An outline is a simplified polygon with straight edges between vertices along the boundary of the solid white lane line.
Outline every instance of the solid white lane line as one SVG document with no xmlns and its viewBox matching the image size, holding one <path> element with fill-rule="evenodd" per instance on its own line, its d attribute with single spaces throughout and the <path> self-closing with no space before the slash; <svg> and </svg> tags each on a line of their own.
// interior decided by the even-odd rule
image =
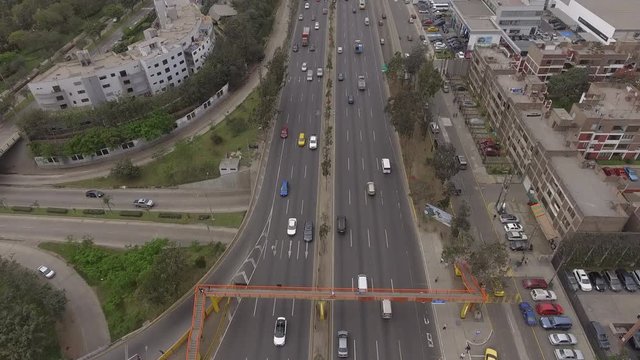
<svg viewBox="0 0 640 360">
<path fill-rule="evenodd" d="M 403 359 L 401 345 L 400 340 L 398 340 L 398 346 L 399 356 L 400 360 L 402 360 Z"/>
<path fill-rule="evenodd" d="M 258 303 L 258 300 L 260 299 L 256 298 L 255 301 L 253 315 L 254 318 L 256 315 Z"/>
<path fill-rule="evenodd" d="M 287 199 L 286 204 L 286 208 L 285 213 L 288 214 L 289 206 L 289 199 Z"/>
<path fill-rule="evenodd" d="M 350 206 L 351 204 L 351 193 L 349 188 L 348 193 L 348 202 Z"/>
<path fill-rule="evenodd" d="M 304 211 L 304 200 L 302 200 L 301 203 L 301 208 L 300 215 L 303 215 Z"/>
<path fill-rule="evenodd" d="M 376 359 L 380 360 L 378 359 L 380 359 L 379 354 L 379 347 L 377 339 L 375 342 L 376 354 Z"/>
<path fill-rule="evenodd" d="M 388 237 L 387 231 L 385 228 L 384 232 L 385 234 L 385 238 L 386 248 L 389 248 Z"/>
<path fill-rule="evenodd" d="M 305 163 L 304 172 L 303 178 L 306 178 L 307 172 L 307 166 Z"/>
<path fill-rule="evenodd" d="M 295 299 L 293 299 L 292 304 L 291 317 L 295 316 L 294 315 L 295 303 Z"/>
<path fill-rule="evenodd" d="M 272 315 L 273 316 L 275 316 L 275 311 L 276 303 L 277 299 L 273 299 Z"/>
<path fill-rule="evenodd" d="M 391 277 L 390 281 L 392 292 L 394 291 L 394 287 L 393 280 Z"/>
<path fill-rule="evenodd" d="M 350 228 L 349 232 L 350 240 L 350 247 L 353 247 L 353 240 L 352 231 Z"/>
<path fill-rule="evenodd" d="M 367 236 L 368 246 L 371 247 L 370 237 L 370 233 L 368 227 L 367 230 Z"/>
</svg>

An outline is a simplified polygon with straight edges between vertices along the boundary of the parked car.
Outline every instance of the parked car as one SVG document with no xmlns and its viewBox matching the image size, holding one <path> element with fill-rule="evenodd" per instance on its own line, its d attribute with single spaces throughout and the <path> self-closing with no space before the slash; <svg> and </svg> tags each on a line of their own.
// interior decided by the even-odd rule
<svg viewBox="0 0 640 360">
<path fill-rule="evenodd" d="M 144 198 L 139 198 L 141 199 L 135 199 L 133 203 L 135 207 L 148 209 L 152 208 L 155 204 L 153 200 Z"/>
<path fill-rule="evenodd" d="M 528 239 L 527 235 L 520 231 L 507 231 L 505 234 L 506 239 L 510 241 L 519 240 L 528 240 Z"/>
<path fill-rule="evenodd" d="M 576 279 L 572 272 L 568 271 L 562 271 L 562 276 L 563 274 L 571 290 L 575 292 L 579 290 L 579 288 L 580 288 Z"/>
<path fill-rule="evenodd" d="M 513 251 L 529 251 L 533 250 L 533 245 L 528 241 L 530 240 L 516 240 L 512 241 L 509 241 L 508 244 L 509 248 Z"/>
<path fill-rule="evenodd" d="M 96 190 L 88 190 L 87 192 L 86 190 L 85 196 L 89 198 L 101 198 L 105 195 L 102 191 Z"/>
<path fill-rule="evenodd" d="M 295 218 L 289 218 L 288 220 L 287 231 L 287 235 L 292 236 L 293 236 L 296 234 L 297 228 L 297 219 Z"/>
<path fill-rule="evenodd" d="M 627 166 L 626 167 L 625 165 L 624 170 L 628 177 L 630 181 L 632 181 L 634 182 L 639 180 L 637 173 L 634 169 Z"/>
<path fill-rule="evenodd" d="M 544 279 L 540 278 L 529 278 L 531 279 L 526 279 L 522 280 L 522 286 L 526 289 L 547 289 L 548 285 L 546 281 Z"/>
<path fill-rule="evenodd" d="M 339 359 L 340 358 L 345 358 L 349 356 L 348 345 L 348 335 L 349 335 L 348 331 L 342 330 L 341 330 L 337 332 L 338 342 L 337 350 Z"/>
<path fill-rule="evenodd" d="M 491 157 L 495 157 L 500 156 L 500 151 L 494 148 L 488 147 L 484 148 L 481 151 L 484 156 Z"/>
<path fill-rule="evenodd" d="M 38 267 L 38 272 L 42 274 L 45 278 L 50 279 L 54 277 L 56 273 L 55 272 L 55 271 L 43 265 Z"/>
<path fill-rule="evenodd" d="M 577 339 L 575 335 L 570 333 L 553 333 L 548 336 L 551 345 L 557 346 L 560 345 L 573 345 L 577 344 Z"/>
<path fill-rule="evenodd" d="M 551 290 L 537 289 L 532 289 L 530 293 L 533 300 L 536 301 L 553 301 L 557 300 L 557 296 L 555 292 Z"/>
<path fill-rule="evenodd" d="M 511 214 L 505 213 L 504 214 L 500 214 L 499 217 L 500 222 L 504 224 L 509 223 L 519 223 L 519 218 L 516 216 Z"/>
<path fill-rule="evenodd" d="M 598 343 L 598 347 L 606 350 L 611 348 L 610 342 L 603 326 L 597 321 L 591 321 L 589 325 L 591 329 L 592 333 L 595 337 Z"/>
<path fill-rule="evenodd" d="M 286 139 L 288 136 L 288 128 L 287 126 L 283 126 L 281 130 L 280 136 L 281 138 Z"/>
<path fill-rule="evenodd" d="M 572 322 L 570 318 L 566 316 L 542 316 L 539 320 L 541 327 L 546 330 L 569 330 L 572 326 Z"/>
<path fill-rule="evenodd" d="M 531 305 L 527 302 L 521 302 L 520 304 L 519 302 L 519 307 L 521 314 L 522 314 L 526 324 L 530 326 L 535 326 L 536 324 L 536 319 L 535 314 Z"/>
<path fill-rule="evenodd" d="M 594 290 L 591 283 L 586 272 L 582 269 L 573 269 L 573 274 L 576 279 L 581 290 L 586 292 Z"/>
<path fill-rule="evenodd" d="M 439 29 L 438 28 L 434 26 L 431 26 L 426 29 L 427 32 L 436 33 L 434 32 L 439 32 Z"/>
<path fill-rule="evenodd" d="M 584 358 L 583 354 L 580 350 L 572 349 L 556 349 L 555 351 L 554 349 L 554 354 L 557 360 L 584 360 Z"/>
<path fill-rule="evenodd" d="M 591 283 L 593 287 L 596 291 L 602 292 L 606 290 L 607 285 L 605 280 L 600 273 L 593 271 L 588 273 L 588 276 Z"/>
<path fill-rule="evenodd" d="M 623 269 L 617 269 L 615 272 L 617 276 L 625 290 L 626 290 L 630 292 L 635 292 L 638 288 L 636 283 L 630 273 Z"/>
<path fill-rule="evenodd" d="M 519 223 L 508 223 L 504 225 L 504 229 L 506 232 L 513 231 L 523 231 L 523 226 Z"/>
<path fill-rule="evenodd" d="M 561 315 L 565 312 L 562 306 L 558 304 L 554 303 L 540 303 L 536 305 L 536 312 L 540 315 L 546 315 L 544 316 L 553 315 Z"/>
<path fill-rule="evenodd" d="M 622 286 L 616 274 L 611 270 L 604 270 L 603 272 L 602 270 L 602 275 L 607 283 L 611 291 L 618 292 L 622 290 Z"/>
<path fill-rule="evenodd" d="M 634 270 L 630 272 L 631 274 L 631 275 L 638 286 L 640 287 L 640 270 Z"/>
</svg>

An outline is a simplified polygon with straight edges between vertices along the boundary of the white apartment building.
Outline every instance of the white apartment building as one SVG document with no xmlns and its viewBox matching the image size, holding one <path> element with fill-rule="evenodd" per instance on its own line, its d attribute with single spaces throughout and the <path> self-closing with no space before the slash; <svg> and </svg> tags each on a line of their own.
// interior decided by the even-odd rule
<svg viewBox="0 0 640 360">
<path fill-rule="evenodd" d="M 499 28 L 503 30 L 508 35 L 533 35 L 539 27 L 545 4 L 545 0 L 482 0 L 485 4 L 495 15 L 495 21 Z"/>
<path fill-rule="evenodd" d="M 145 39 L 129 46 L 127 52 L 120 54 L 110 53 L 91 57 L 87 51 L 77 52 L 75 60 L 57 64 L 30 82 L 28 87 L 41 108 L 45 110 L 60 110 L 72 107 L 93 106 L 125 96 L 138 96 L 160 93 L 171 87 L 178 86 L 193 73 L 198 71 L 213 48 L 213 24 L 210 18 L 201 14 L 197 6 L 186 0 L 153 0 L 158 17 L 159 29 L 150 28 L 144 31 Z"/>
</svg>

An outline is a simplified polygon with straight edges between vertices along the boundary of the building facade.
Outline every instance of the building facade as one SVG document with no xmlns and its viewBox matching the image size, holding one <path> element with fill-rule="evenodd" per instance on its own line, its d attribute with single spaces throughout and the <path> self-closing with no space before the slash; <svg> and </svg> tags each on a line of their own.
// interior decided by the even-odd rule
<svg viewBox="0 0 640 360">
<path fill-rule="evenodd" d="M 533 35 L 539 27 L 543 13 L 545 2 L 544 0 L 482 0 L 486 5 L 495 15 L 495 21 L 500 29 L 501 29 L 508 35 L 522 34 L 523 35 Z"/>
<path fill-rule="evenodd" d="M 551 103 L 545 100 L 546 85 L 537 76 L 525 74 L 517 70 L 516 61 L 510 58 L 502 50 L 495 48 L 475 48 L 469 74 L 470 86 L 497 136 L 511 160 L 516 172 L 522 175 L 524 185 L 531 197 L 537 199 L 543 206 L 553 228 L 561 239 L 574 232 L 621 232 L 630 216 L 624 211 L 624 204 L 616 188 L 604 182 L 591 166 L 586 166 L 579 151 L 571 147 L 567 140 L 572 134 L 571 129 L 577 127 L 571 115 L 561 109 L 551 109 Z"/>
<path fill-rule="evenodd" d="M 154 0 L 160 29 L 151 28 L 144 31 L 145 39 L 129 46 L 127 51 L 121 54 L 109 53 L 92 57 L 87 50 L 77 52 L 75 60 L 57 64 L 30 82 L 28 86 L 39 106 L 45 110 L 61 110 L 73 107 L 94 106 L 126 96 L 136 96 L 151 95 L 166 91 L 169 87 L 179 86 L 189 75 L 198 71 L 213 48 L 213 24 L 210 18 L 203 16 L 198 8 L 187 0 Z"/>
</svg>

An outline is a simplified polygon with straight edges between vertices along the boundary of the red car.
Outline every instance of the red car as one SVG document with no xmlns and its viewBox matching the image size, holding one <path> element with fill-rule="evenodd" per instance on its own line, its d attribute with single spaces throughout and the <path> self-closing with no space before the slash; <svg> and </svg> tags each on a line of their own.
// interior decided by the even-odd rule
<svg viewBox="0 0 640 360">
<path fill-rule="evenodd" d="M 422 24 L 425 25 L 431 25 L 433 24 L 433 20 L 429 19 L 426 19 L 422 21 Z"/>
<path fill-rule="evenodd" d="M 561 315 L 565 312 L 562 306 L 558 304 L 552 303 L 540 303 L 536 305 L 536 312 L 540 315 Z"/>
<path fill-rule="evenodd" d="M 500 156 L 500 152 L 496 149 L 491 147 L 484 147 L 482 150 L 482 154 L 485 156 L 491 157 L 495 157 Z"/>
<path fill-rule="evenodd" d="M 478 141 L 478 145 L 481 147 L 491 147 L 499 150 L 501 146 L 494 140 L 490 138 L 486 138 L 488 139 L 485 139 Z"/>
<path fill-rule="evenodd" d="M 546 281 L 544 279 L 540 278 L 529 278 L 531 279 L 526 279 L 522 280 L 522 286 L 526 289 L 547 289 L 548 285 Z"/>
<path fill-rule="evenodd" d="M 288 137 L 288 126 L 287 128 L 286 126 L 282 128 L 281 132 L 280 137 L 284 139 Z"/>
</svg>

